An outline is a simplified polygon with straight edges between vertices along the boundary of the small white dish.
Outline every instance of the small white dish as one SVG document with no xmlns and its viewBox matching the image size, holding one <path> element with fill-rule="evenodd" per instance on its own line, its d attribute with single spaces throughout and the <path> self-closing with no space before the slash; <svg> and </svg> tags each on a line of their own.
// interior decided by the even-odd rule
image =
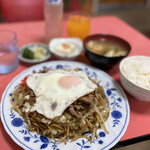
<svg viewBox="0 0 150 150">
<path fill-rule="evenodd" d="M 33 44 L 29 44 L 24 46 L 20 48 L 19 53 L 19 59 L 23 62 L 28 63 L 32 63 L 30 64 L 34 63 L 32 64 L 43 62 L 51 58 L 51 54 L 50 53 L 47 45 L 40 43 L 31 43 Z M 25 48 L 30 48 L 28 49 L 35 47 L 33 46 L 37 46 L 42 48 L 46 50 L 43 58 L 38 58 L 30 59 L 23 57 L 23 52 Z"/>
<path fill-rule="evenodd" d="M 128 57 L 122 60 L 119 67 L 120 71 L 120 79 L 121 83 L 126 91 L 131 95 L 137 99 L 137 100 L 144 101 L 150 101 L 150 85 L 149 87 L 150 79 L 150 57 L 144 56 L 130 56 L 132 57 Z"/>
<path fill-rule="evenodd" d="M 52 39 L 49 43 L 49 49 L 52 54 L 58 59 L 69 60 L 73 60 L 77 59 L 83 50 L 83 42 L 78 38 L 56 38 Z"/>
</svg>

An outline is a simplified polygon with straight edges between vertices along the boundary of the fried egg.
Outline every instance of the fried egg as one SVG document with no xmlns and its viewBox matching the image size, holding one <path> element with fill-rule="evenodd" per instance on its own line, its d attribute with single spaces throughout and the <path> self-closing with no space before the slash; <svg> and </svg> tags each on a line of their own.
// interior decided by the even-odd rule
<svg viewBox="0 0 150 150">
<path fill-rule="evenodd" d="M 32 75 L 28 77 L 27 82 L 28 87 L 30 87 L 33 91 L 36 97 L 36 102 L 31 109 L 31 111 L 36 111 L 41 114 L 50 119 L 52 119 L 58 116 L 62 115 L 65 109 L 79 98 L 93 91 L 97 88 L 98 88 L 96 84 L 89 79 L 86 73 L 82 71 L 68 70 L 50 70 L 46 73 L 40 73 L 32 74 Z"/>
</svg>

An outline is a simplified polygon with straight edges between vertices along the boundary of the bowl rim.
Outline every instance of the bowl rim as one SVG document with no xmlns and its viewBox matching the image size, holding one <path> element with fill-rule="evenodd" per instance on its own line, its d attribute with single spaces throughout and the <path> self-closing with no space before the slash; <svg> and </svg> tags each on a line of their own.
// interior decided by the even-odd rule
<svg viewBox="0 0 150 150">
<path fill-rule="evenodd" d="M 102 33 L 98 34 L 92 34 L 86 37 L 83 41 L 84 50 L 85 52 L 85 49 L 89 52 L 95 55 L 96 56 L 98 56 L 109 59 L 119 58 L 123 58 L 127 56 L 128 56 L 128 55 L 131 51 L 132 48 L 129 42 L 122 38 L 118 36 L 110 34 L 105 33 Z M 90 39 L 89 38 L 96 37 L 100 36 L 101 36 L 114 38 L 119 40 L 123 42 L 127 45 L 129 49 L 125 51 L 128 52 L 124 55 L 122 56 L 108 57 L 110 56 L 99 55 L 90 51 L 89 48 L 88 50 L 85 43 L 87 39 L 89 42 Z"/>
<path fill-rule="evenodd" d="M 128 82 L 132 84 L 136 87 L 141 89 L 142 90 L 147 91 L 145 92 L 150 92 L 150 89 L 147 89 L 136 84 L 132 82 L 126 77 L 125 76 L 123 72 L 122 71 L 122 67 L 126 60 L 127 62 L 128 59 L 132 59 L 138 57 L 149 58 L 150 60 L 150 57 L 142 55 L 132 55 L 134 56 L 130 56 L 125 58 L 120 62 L 119 67 L 120 75 L 122 75 Z"/>
</svg>

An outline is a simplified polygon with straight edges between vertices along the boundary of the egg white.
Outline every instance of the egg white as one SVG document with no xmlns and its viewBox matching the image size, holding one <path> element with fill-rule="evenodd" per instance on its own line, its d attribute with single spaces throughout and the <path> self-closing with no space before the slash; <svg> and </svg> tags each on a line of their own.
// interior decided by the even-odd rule
<svg viewBox="0 0 150 150">
<path fill-rule="evenodd" d="M 41 114 L 50 119 L 52 119 L 58 116 L 62 115 L 62 114 L 67 107 L 74 102 L 79 98 L 93 91 L 97 88 L 97 85 L 90 80 L 85 72 L 81 71 L 77 71 L 71 70 L 68 71 L 64 70 L 51 70 L 46 73 L 39 73 L 33 74 L 27 78 L 27 85 L 32 89 L 36 97 L 36 102 L 32 108 L 31 111 L 36 111 Z M 61 87 L 59 84 L 59 80 L 65 76 L 74 76 L 79 79 L 81 80 L 81 84 L 75 87 L 69 88 L 69 89 Z"/>
</svg>

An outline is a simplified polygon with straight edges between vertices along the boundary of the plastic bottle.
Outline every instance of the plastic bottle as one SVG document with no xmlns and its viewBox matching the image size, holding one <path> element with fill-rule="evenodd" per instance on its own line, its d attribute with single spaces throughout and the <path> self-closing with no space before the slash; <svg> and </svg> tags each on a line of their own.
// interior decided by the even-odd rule
<svg viewBox="0 0 150 150">
<path fill-rule="evenodd" d="M 50 42 L 51 39 L 58 37 L 62 37 L 62 26 L 63 10 L 63 0 L 45 0 L 44 5 L 44 12 L 46 27 L 46 41 L 47 43 Z"/>
</svg>

